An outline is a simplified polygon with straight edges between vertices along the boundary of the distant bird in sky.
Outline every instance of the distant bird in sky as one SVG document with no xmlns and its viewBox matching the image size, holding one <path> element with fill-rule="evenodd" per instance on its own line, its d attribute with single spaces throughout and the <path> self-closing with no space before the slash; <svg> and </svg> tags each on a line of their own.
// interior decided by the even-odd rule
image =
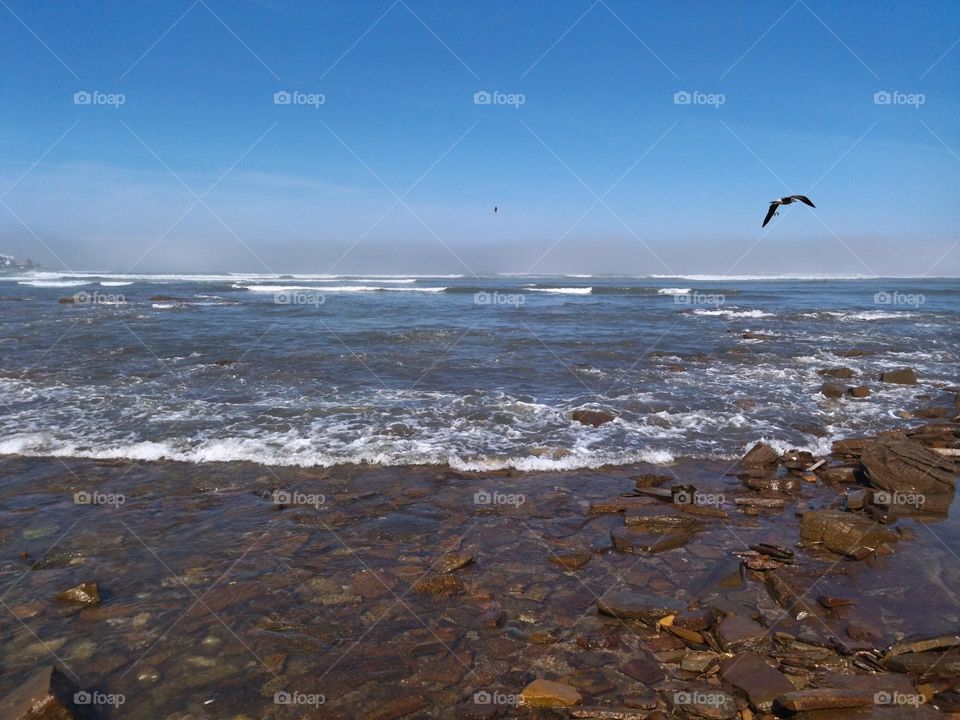
<svg viewBox="0 0 960 720">
<path fill-rule="evenodd" d="M 814 203 L 807 197 L 803 195 L 791 195 L 770 202 L 770 206 L 761 227 L 765 227 L 777 211 L 781 205 L 786 205 L 791 204 L 797 200 L 811 207 L 815 207 Z"/>
<path fill-rule="evenodd" d="M 498 212 L 498 208 L 496 205 L 494 208 L 494 213 L 497 214 Z"/>
</svg>

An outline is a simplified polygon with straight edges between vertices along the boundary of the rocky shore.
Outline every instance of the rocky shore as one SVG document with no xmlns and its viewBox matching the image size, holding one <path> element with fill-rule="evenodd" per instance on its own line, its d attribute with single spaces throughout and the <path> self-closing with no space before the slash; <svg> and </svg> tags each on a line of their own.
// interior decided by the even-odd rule
<svg viewBox="0 0 960 720">
<path fill-rule="evenodd" d="M 375 720 L 444 718 L 749 719 L 785 717 L 809 720 L 960 717 L 960 566 L 957 525 L 950 515 L 960 454 L 960 424 L 950 417 L 905 429 L 838 441 L 826 458 L 758 443 L 736 464 L 697 462 L 561 473 L 458 473 L 445 468 L 334 467 L 270 469 L 251 464 L 128 463 L 7 457 L 0 460 L 2 646 L 0 660 L 0 717 L 15 720 L 90 718 L 370 718 Z"/>
</svg>

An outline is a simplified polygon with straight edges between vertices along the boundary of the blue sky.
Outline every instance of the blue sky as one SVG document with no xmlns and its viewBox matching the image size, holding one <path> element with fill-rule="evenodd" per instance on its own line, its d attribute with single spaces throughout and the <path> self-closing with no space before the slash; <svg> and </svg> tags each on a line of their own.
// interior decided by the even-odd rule
<svg viewBox="0 0 960 720">
<path fill-rule="evenodd" d="M 304 2 L 199 0 L 79 3 L 5 0 L 0 5 L 0 84 L 0 250 L 35 258 L 51 268 L 134 270 L 373 272 L 848 273 L 960 275 L 960 101 L 960 6 L 955 2 L 636 2 L 623 0 L 465 3 L 429 0 Z M 760 226 L 769 199 L 808 191 L 818 209 L 790 206 L 763 231 Z M 323 96 L 323 104 L 274 104 L 274 92 Z M 522 104 L 475 104 L 475 93 L 484 92 L 522 96 Z M 75 92 L 101 93 L 92 104 L 75 104 Z M 674 101 L 684 91 L 693 102 Z"/>
</svg>

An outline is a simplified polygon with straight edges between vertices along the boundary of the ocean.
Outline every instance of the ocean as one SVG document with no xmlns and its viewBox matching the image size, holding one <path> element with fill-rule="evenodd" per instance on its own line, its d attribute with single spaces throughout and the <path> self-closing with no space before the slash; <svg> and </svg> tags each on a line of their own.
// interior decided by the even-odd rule
<svg viewBox="0 0 960 720">
<path fill-rule="evenodd" d="M 442 464 L 458 470 L 561 470 L 687 459 L 734 460 L 757 439 L 826 454 L 833 439 L 904 426 L 903 414 L 922 408 L 937 388 L 959 383 L 960 283 L 957 279 L 797 278 L 726 277 L 270 275 L 256 274 L 163 275 L 38 271 L 0 274 L 0 454 L 202 462 L 244 460 L 267 465 L 331 466 L 346 463 L 401 465 Z M 870 387 L 870 397 L 833 400 L 822 395 L 820 370 L 844 366 L 855 375 L 835 382 Z M 917 370 L 919 386 L 880 383 L 879 373 L 907 366 Z M 576 409 L 603 409 L 617 416 L 596 428 L 570 420 Z"/>
</svg>

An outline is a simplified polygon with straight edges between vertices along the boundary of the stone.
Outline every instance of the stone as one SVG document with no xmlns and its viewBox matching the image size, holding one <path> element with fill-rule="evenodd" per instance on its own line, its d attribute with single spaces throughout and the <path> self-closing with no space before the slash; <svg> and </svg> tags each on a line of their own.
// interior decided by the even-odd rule
<svg viewBox="0 0 960 720">
<path fill-rule="evenodd" d="M 635 591 L 625 590 L 620 590 L 607 593 L 597 601 L 598 612 L 602 614 L 622 619 L 633 619 L 640 620 L 649 625 L 653 625 L 666 616 L 676 614 L 678 609 L 677 605 L 667 603 L 662 598 L 650 596 Z"/>
<path fill-rule="evenodd" d="M 86 582 L 79 585 L 59 593 L 54 597 L 61 602 L 75 605 L 90 606 L 100 605 L 100 596 L 97 582 Z"/>
<path fill-rule="evenodd" d="M 835 367 L 837 368 L 822 369 L 817 371 L 820 376 L 842 379 L 848 379 L 854 377 L 856 373 L 853 369 L 846 367 Z"/>
<path fill-rule="evenodd" d="M 760 712 L 769 713 L 776 698 L 795 689 L 785 675 L 771 665 L 758 654 L 752 652 L 748 652 L 723 660 L 720 665 L 720 677 L 726 682 L 744 692 L 753 708 Z"/>
<path fill-rule="evenodd" d="M 592 555 L 589 550 L 565 550 L 552 553 L 549 558 L 550 562 L 564 569 L 572 571 L 577 570 L 590 562 Z"/>
<path fill-rule="evenodd" d="M 777 698 L 775 702 L 777 706 L 791 712 L 796 712 L 835 709 L 863 707 L 872 706 L 874 702 L 874 694 L 868 691 L 853 689 L 821 688 L 810 688 L 802 690 L 796 690 L 784 693 Z"/>
<path fill-rule="evenodd" d="M 637 681 L 647 685 L 651 685 L 660 682 L 664 677 L 664 673 L 659 663 L 652 658 L 646 656 L 642 657 L 633 658 L 619 667 L 620 672 Z"/>
<path fill-rule="evenodd" d="M 896 438 L 885 438 L 869 444 L 862 451 L 861 458 L 866 474 L 872 485 L 890 493 L 913 493 L 927 496 L 952 494 L 955 486 L 955 476 L 953 464 L 916 441 Z"/>
<path fill-rule="evenodd" d="M 578 691 L 569 684 L 542 679 L 537 679 L 525 687 L 520 696 L 520 705 L 537 708 L 571 707 L 582 703 L 582 697 Z"/>
<path fill-rule="evenodd" d="M 846 507 L 850 510 L 859 510 L 864 508 L 868 503 L 870 499 L 870 493 L 864 489 L 856 489 L 847 493 L 845 500 Z"/>
<path fill-rule="evenodd" d="M 823 383 L 820 392 L 825 396 L 832 399 L 838 399 L 843 397 L 847 392 L 847 387 L 834 383 Z"/>
<path fill-rule="evenodd" d="M 436 575 L 419 581 L 413 588 L 420 593 L 438 596 L 448 596 L 461 593 L 465 590 L 462 581 L 454 575 Z"/>
<path fill-rule="evenodd" d="M 733 698 L 716 686 L 698 684 L 688 686 L 683 689 L 667 694 L 668 701 L 672 704 L 674 711 L 679 711 L 685 716 L 691 715 L 712 720 L 727 720 L 737 715 L 737 707 Z"/>
<path fill-rule="evenodd" d="M 917 376 L 915 371 L 911 368 L 905 368 L 892 371 L 882 372 L 880 378 L 881 381 L 887 383 L 909 385 L 917 385 Z"/>
<path fill-rule="evenodd" d="M 442 557 L 435 567 L 438 573 L 448 574 L 474 563 L 474 556 L 470 554 L 452 554 Z"/>
<path fill-rule="evenodd" d="M 389 701 L 367 716 L 371 720 L 395 720 L 420 710 L 427 706 L 427 702 L 422 696 L 416 695 L 403 696 Z"/>
<path fill-rule="evenodd" d="M 615 549 L 619 552 L 632 554 L 655 553 L 678 548 L 686 544 L 692 539 L 694 532 L 689 529 L 676 529 L 665 532 L 650 532 L 641 527 L 631 527 L 625 526 L 616 528 L 611 531 L 611 538 Z"/>
<path fill-rule="evenodd" d="M 0 702 L 0 716 L 5 720 L 79 720 L 91 715 L 82 713 L 85 708 L 74 703 L 74 697 L 81 689 L 56 667 L 51 665 L 40 670 L 19 686 Z"/>
<path fill-rule="evenodd" d="M 740 652 L 750 650 L 763 652 L 769 648 L 770 638 L 766 630 L 756 622 L 744 616 L 730 616 L 723 619 L 715 629 L 717 640 L 721 648 L 726 652 Z"/>
<path fill-rule="evenodd" d="M 573 411 L 571 415 L 572 420 L 581 424 L 597 427 L 615 420 L 616 416 L 611 412 L 604 410 L 596 410 L 583 409 Z"/>
<path fill-rule="evenodd" d="M 851 387 L 847 390 L 848 395 L 855 398 L 865 398 L 870 396 L 871 392 L 870 388 L 864 385 L 857 386 Z"/>
<path fill-rule="evenodd" d="M 896 540 L 900 537 L 894 530 L 879 525 L 870 518 L 860 514 L 828 509 L 824 510 L 808 511 L 801 520 L 801 539 L 805 545 L 820 545 L 833 552 L 846 555 L 854 554 L 857 549 L 864 547 L 876 550 L 885 544 Z"/>
<path fill-rule="evenodd" d="M 740 465 L 747 468 L 768 467 L 774 466 L 779 462 L 780 458 L 779 454 L 772 448 L 768 445 L 762 442 L 758 442 L 748 451 L 740 461 Z"/>
</svg>

